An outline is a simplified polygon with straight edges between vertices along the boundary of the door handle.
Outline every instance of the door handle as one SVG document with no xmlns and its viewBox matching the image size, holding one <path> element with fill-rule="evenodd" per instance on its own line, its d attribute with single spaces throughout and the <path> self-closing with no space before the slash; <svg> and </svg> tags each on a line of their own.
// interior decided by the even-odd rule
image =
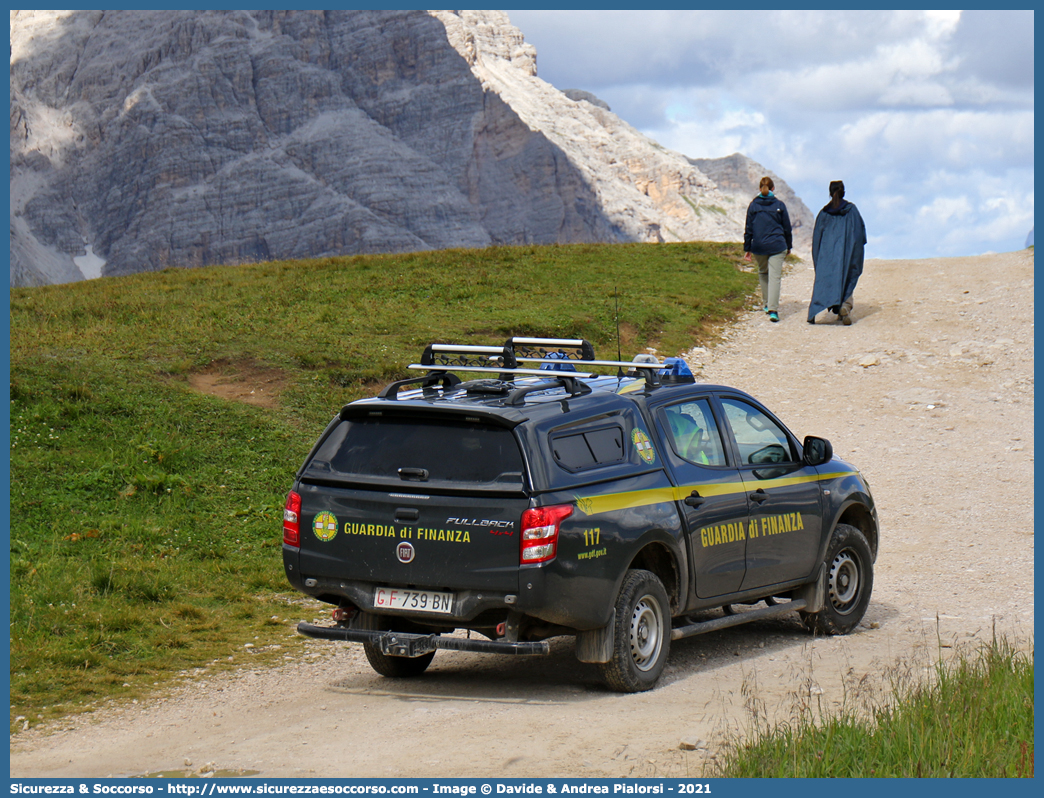
<svg viewBox="0 0 1044 798">
<path fill-rule="evenodd" d="M 700 496 L 697 490 L 693 490 L 691 494 L 684 499 L 684 503 L 689 506 L 694 508 L 698 508 L 705 502 L 705 498 Z"/>
<path fill-rule="evenodd" d="M 397 508 L 395 512 L 394 519 L 396 522 L 403 523 L 414 522 L 419 520 L 419 510 L 412 508 Z"/>
<path fill-rule="evenodd" d="M 764 490 L 759 488 L 754 492 L 749 495 L 749 499 L 759 504 L 760 504 L 767 500 L 769 496 Z"/>
<path fill-rule="evenodd" d="M 404 467 L 397 470 L 400 479 L 408 481 L 427 481 L 429 476 L 428 470 L 421 468 L 414 468 Z"/>
</svg>

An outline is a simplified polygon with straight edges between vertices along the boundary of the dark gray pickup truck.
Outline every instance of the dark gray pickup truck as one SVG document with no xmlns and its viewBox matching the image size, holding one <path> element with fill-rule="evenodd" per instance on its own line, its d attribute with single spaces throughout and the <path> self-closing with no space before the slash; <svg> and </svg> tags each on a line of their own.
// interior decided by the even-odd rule
<svg viewBox="0 0 1044 798">
<path fill-rule="evenodd" d="M 856 468 L 833 456 L 829 441 L 809 435 L 801 442 L 759 401 L 734 388 L 696 383 L 682 360 L 638 357 L 635 362 L 597 361 L 591 344 L 582 340 L 514 338 L 502 346 L 429 345 L 415 368 L 424 374 L 389 385 L 373 398 L 351 402 L 332 419 L 297 474 L 283 513 L 283 557 L 286 576 L 296 589 L 334 606 L 332 626 L 298 625 L 310 637 L 360 642 L 373 669 L 388 677 L 423 674 L 438 649 L 521 655 L 547 654 L 549 637 L 574 635 L 578 660 L 597 663 L 608 686 L 628 693 L 652 688 L 662 672 L 672 640 L 780 614 L 798 611 L 811 631 L 843 635 L 857 626 L 870 602 L 879 535 L 877 513 L 868 485 Z"/>
</svg>

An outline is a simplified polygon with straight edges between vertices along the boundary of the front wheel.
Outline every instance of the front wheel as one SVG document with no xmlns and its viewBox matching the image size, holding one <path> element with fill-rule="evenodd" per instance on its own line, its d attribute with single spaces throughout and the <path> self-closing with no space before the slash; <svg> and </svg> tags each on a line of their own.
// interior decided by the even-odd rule
<svg viewBox="0 0 1044 798">
<path fill-rule="evenodd" d="M 824 607 L 818 613 L 807 613 L 803 615 L 804 622 L 809 631 L 832 635 L 844 635 L 852 631 L 862 619 L 869 603 L 873 585 L 873 570 L 871 550 L 862 532 L 855 527 L 839 523 L 832 533 L 825 560 L 827 571 L 827 593 Z"/>
<path fill-rule="evenodd" d="M 627 571 L 615 606 L 616 616 L 613 632 L 613 648 L 610 661 L 599 666 L 603 679 L 610 688 L 619 692 L 639 692 L 648 690 L 655 686 L 664 668 L 670 645 L 670 629 L 669 598 L 659 578 L 651 572 L 643 570 Z"/>
<path fill-rule="evenodd" d="M 434 658 L 435 652 L 433 651 L 418 657 L 405 657 L 391 656 L 384 654 L 376 644 L 364 641 L 363 646 L 366 657 L 373 670 L 382 676 L 396 678 L 405 678 L 419 676 L 426 670 Z M 369 630 L 393 631 L 389 617 L 365 612 L 360 615 L 358 628 Z"/>
</svg>

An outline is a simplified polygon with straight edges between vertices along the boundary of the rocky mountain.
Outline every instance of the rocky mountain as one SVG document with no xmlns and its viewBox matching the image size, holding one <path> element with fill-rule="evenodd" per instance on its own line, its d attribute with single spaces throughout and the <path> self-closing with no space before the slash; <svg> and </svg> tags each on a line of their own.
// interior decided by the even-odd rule
<svg viewBox="0 0 1044 798">
<path fill-rule="evenodd" d="M 598 98 L 581 91 L 560 92 L 536 76 L 536 53 L 502 12 L 486 11 L 12 11 L 10 16 L 11 285 L 46 284 L 168 268 L 348 254 L 537 243 L 711 240 L 739 240 L 746 206 L 753 193 L 740 176 L 762 169 L 737 154 L 721 169 L 666 150 L 621 121 Z"/>
</svg>

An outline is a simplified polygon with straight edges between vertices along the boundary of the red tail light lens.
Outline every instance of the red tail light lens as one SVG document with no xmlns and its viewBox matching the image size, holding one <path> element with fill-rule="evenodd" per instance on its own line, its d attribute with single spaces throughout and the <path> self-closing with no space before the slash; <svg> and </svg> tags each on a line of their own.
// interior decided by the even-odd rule
<svg viewBox="0 0 1044 798">
<path fill-rule="evenodd" d="M 297 547 L 300 547 L 300 524 L 301 496 L 295 492 L 291 491 L 288 495 L 285 506 L 283 524 L 283 540 L 284 544 Z"/>
<path fill-rule="evenodd" d="M 522 516 L 521 550 L 520 559 L 521 564 L 529 564 L 549 561 L 555 557 L 557 552 L 557 544 L 561 522 L 573 513 L 573 505 L 555 505 L 525 510 Z"/>
</svg>

